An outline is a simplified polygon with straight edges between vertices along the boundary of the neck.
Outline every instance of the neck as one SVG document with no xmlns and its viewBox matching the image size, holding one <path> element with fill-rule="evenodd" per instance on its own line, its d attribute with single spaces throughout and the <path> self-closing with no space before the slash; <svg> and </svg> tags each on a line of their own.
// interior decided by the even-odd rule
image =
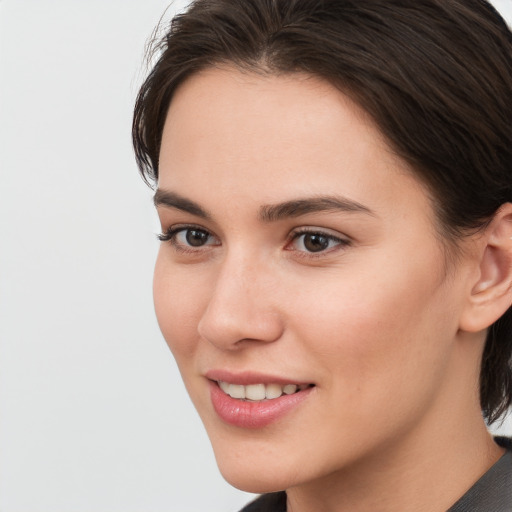
<svg viewBox="0 0 512 512">
<path fill-rule="evenodd" d="M 441 441 L 434 443 L 422 443 L 412 439 L 402 440 L 400 446 L 392 445 L 370 460 L 358 462 L 357 467 L 349 467 L 340 472 L 296 488 L 287 490 L 289 512 L 305 512 L 313 510 L 321 510 L 325 512 L 397 512 L 443 512 L 450 508 L 503 454 L 503 450 L 495 444 L 482 422 L 482 427 L 471 435 L 454 430 Z"/>
</svg>

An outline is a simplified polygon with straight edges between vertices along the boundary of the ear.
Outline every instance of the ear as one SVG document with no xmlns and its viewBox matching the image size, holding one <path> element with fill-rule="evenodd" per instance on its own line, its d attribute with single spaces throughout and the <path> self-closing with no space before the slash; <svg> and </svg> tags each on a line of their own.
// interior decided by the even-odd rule
<svg viewBox="0 0 512 512">
<path fill-rule="evenodd" d="M 460 320 L 460 329 L 469 332 L 477 332 L 486 329 L 502 316 L 512 304 L 512 203 L 505 203 L 497 212 L 483 234 L 478 235 L 478 261 L 479 267 L 476 280 L 471 283 L 472 287 L 469 298 Z"/>
</svg>

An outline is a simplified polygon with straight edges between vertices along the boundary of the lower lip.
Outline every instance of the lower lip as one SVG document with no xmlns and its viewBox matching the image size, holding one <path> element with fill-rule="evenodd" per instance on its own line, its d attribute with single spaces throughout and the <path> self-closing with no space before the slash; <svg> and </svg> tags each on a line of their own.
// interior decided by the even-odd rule
<svg viewBox="0 0 512 512">
<path fill-rule="evenodd" d="M 213 406 L 218 416 L 226 423 L 239 427 L 253 429 L 262 428 L 272 423 L 277 421 L 289 412 L 299 406 L 310 394 L 313 387 L 288 395 L 283 394 L 281 397 L 275 399 L 260 401 L 252 401 L 235 399 L 226 394 L 221 390 L 216 382 L 210 381 L 210 393 Z"/>
</svg>

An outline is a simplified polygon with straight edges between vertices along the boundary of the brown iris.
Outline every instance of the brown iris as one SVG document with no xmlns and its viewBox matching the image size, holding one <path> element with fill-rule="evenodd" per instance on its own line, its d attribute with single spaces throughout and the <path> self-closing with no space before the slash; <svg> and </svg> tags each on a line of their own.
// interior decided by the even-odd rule
<svg viewBox="0 0 512 512">
<path fill-rule="evenodd" d="M 310 252 L 319 252 L 325 250 L 329 245 L 329 238 L 324 235 L 311 233 L 312 234 L 305 234 L 303 241 L 304 247 Z"/>
<path fill-rule="evenodd" d="M 193 247 L 199 247 L 205 245 L 208 240 L 209 235 L 206 231 L 195 229 L 189 229 L 186 233 L 185 237 L 188 244 Z"/>
</svg>

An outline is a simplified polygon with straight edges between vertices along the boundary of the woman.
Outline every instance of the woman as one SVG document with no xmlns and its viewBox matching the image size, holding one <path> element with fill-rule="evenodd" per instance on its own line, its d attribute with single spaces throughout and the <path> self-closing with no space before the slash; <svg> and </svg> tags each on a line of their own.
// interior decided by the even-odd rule
<svg viewBox="0 0 512 512">
<path fill-rule="evenodd" d="M 154 282 L 155 307 L 160 327 L 176 359 L 190 395 L 207 429 L 222 474 L 235 487 L 264 494 L 244 511 L 512 511 L 510 442 L 491 438 L 485 426 L 503 417 L 511 404 L 512 300 L 512 35 L 492 6 L 481 0 L 195 0 L 186 13 L 176 17 L 160 45 L 161 55 L 138 95 L 133 126 L 135 152 L 144 178 L 156 184 L 155 202 L 163 229 Z"/>
</svg>

